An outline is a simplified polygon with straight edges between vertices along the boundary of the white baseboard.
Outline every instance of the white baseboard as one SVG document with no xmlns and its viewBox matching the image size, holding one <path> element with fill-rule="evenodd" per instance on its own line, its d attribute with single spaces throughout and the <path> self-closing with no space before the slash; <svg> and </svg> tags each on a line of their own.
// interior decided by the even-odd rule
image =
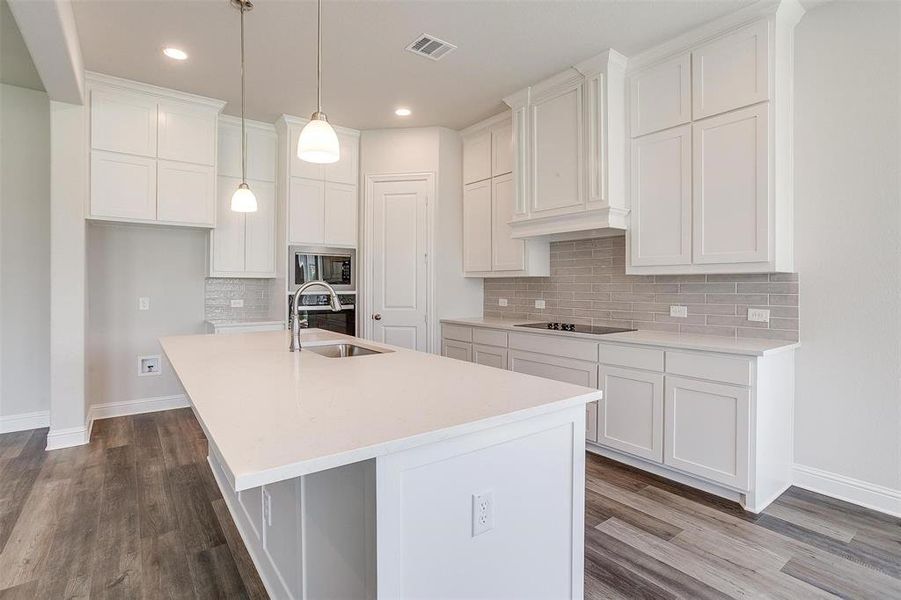
<svg viewBox="0 0 901 600">
<path fill-rule="evenodd" d="M 898 517 L 901 517 L 901 491 L 844 476 L 805 465 L 795 464 L 793 471 L 793 484 L 798 487 Z"/>
<path fill-rule="evenodd" d="M 36 411 L 38 412 L 23 413 L 4 416 L 0 416 L 0 434 L 49 427 L 50 423 L 50 416 L 49 411 Z"/>
<path fill-rule="evenodd" d="M 92 423 L 88 423 L 87 426 L 58 429 L 55 430 L 51 428 L 47 436 L 47 443 L 46 450 L 54 450 L 87 444 L 89 442 Z"/>
<path fill-rule="evenodd" d="M 191 403 L 183 393 L 175 395 L 155 397 L 91 405 L 89 416 L 91 421 L 101 419 L 147 413 L 189 407 Z"/>
</svg>

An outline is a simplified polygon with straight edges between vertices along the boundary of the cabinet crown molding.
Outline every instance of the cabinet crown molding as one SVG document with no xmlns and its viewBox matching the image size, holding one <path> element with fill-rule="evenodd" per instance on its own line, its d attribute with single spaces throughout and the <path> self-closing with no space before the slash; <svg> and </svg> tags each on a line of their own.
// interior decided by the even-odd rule
<svg viewBox="0 0 901 600">
<path fill-rule="evenodd" d="M 458 133 L 464 138 L 478 132 L 495 125 L 511 120 L 511 112 L 508 110 L 505 111 L 493 116 L 478 122 L 463 129 Z"/>
<path fill-rule="evenodd" d="M 600 54 L 577 63 L 573 68 L 579 72 L 585 77 L 591 77 L 600 73 L 607 73 L 610 67 L 626 68 L 629 60 L 626 56 L 611 48 Z"/>
<path fill-rule="evenodd" d="M 90 89 L 94 87 L 146 94 L 166 99 L 204 105 L 220 111 L 227 105 L 225 101 L 144 83 L 86 70 L 85 79 Z"/>
<path fill-rule="evenodd" d="M 292 127 L 302 127 L 309 123 L 310 119 L 284 114 L 279 117 L 275 124 L 276 128 L 286 130 Z M 358 137 L 360 136 L 360 130 L 340 126 L 330 122 L 335 131 Z"/>
</svg>

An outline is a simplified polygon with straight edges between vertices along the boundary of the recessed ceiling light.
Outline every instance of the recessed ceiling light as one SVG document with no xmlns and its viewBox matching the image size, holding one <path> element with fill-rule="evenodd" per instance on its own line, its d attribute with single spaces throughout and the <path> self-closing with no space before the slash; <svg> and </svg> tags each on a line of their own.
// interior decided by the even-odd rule
<svg viewBox="0 0 901 600">
<path fill-rule="evenodd" d="M 181 61 L 187 59 L 188 57 L 187 53 L 180 49 L 172 47 L 168 47 L 163 50 L 164 55 L 170 58 Z"/>
<path fill-rule="evenodd" d="M 403 116 L 401 117 L 409 116 L 412 114 L 411 110 L 408 108 L 397 108 L 394 113 L 398 116 Z"/>
</svg>

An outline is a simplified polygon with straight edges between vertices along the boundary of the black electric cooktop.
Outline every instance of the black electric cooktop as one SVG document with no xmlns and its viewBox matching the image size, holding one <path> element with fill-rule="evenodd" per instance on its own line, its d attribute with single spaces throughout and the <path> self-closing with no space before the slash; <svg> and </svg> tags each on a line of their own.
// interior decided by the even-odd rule
<svg viewBox="0 0 901 600">
<path fill-rule="evenodd" d="M 625 332 L 634 331 L 636 329 L 608 327 L 577 324 L 569 323 L 547 322 L 534 323 L 520 324 L 515 326 L 539 329 L 555 330 L 588 334 L 600 335 Z"/>
</svg>

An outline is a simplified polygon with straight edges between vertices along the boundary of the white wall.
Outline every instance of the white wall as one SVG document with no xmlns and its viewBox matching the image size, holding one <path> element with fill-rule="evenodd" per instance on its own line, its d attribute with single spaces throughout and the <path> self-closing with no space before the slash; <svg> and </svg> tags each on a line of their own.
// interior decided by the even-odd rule
<svg viewBox="0 0 901 600">
<path fill-rule="evenodd" d="M 0 85 L 0 233 L 0 421 L 7 421 L 10 416 L 49 410 L 50 346 L 50 108 L 47 93 L 6 85 Z"/>
<path fill-rule="evenodd" d="M 207 232 L 189 228 L 94 223 L 88 225 L 87 263 L 88 291 L 87 355 L 88 371 L 87 395 L 89 404 L 94 405 L 184 394 L 183 389 L 164 356 L 161 375 L 138 377 L 138 355 L 163 355 L 157 338 L 168 335 L 204 333 L 204 290 L 206 262 Z M 150 311 L 138 311 L 138 299 L 142 296 L 150 297 Z"/>
<path fill-rule="evenodd" d="M 807 13 L 796 29 L 796 106 L 795 110 L 796 262 L 800 277 L 801 348 L 797 353 L 795 463 L 901 491 L 901 261 L 901 198 L 898 191 L 901 160 L 901 105 L 899 101 L 901 3 L 832 2 L 820 6 Z"/>
</svg>

